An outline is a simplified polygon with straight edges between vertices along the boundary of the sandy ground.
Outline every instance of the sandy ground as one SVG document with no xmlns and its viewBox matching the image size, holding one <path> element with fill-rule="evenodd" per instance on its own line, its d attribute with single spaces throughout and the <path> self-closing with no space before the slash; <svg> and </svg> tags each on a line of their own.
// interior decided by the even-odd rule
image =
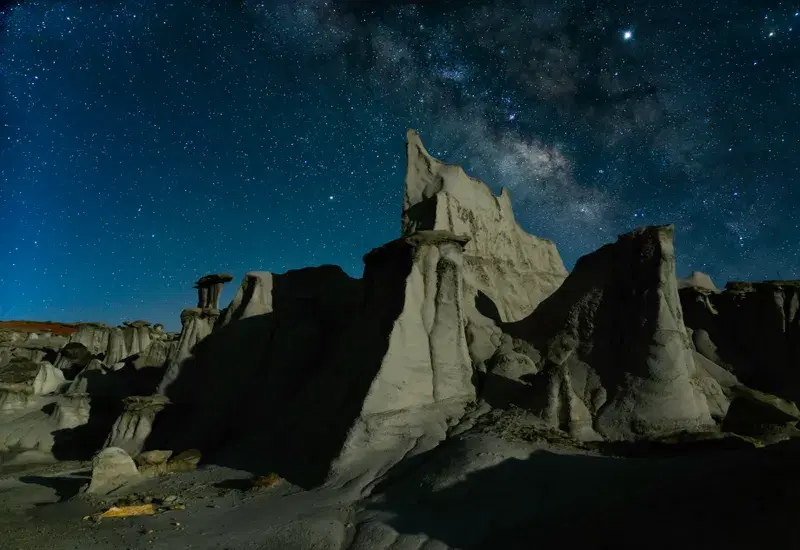
<svg viewBox="0 0 800 550">
<path fill-rule="evenodd" d="M 175 495 L 186 508 L 148 517 L 105 519 L 98 522 L 82 519 L 107 507 L 108 503 L 89 500 L 77 491 L 88 481 L 86 464 L 67 464 L 37 467 L 6 474 L 0 481 L 0 526 L 3 549 L 111 549 L 140 548 L 167 549 L 352 549 L 432 550 L 450 548 L 706 548 L 800 548 L 796 519 L 800 510 L 800 475 L 797 471 L 797 446 L 773 449 L 701 452 L 679 457 L 615 458 L 548 445 L 509 441 L 483 433 L 467 433 L 398 465 L 365 494 L 357 489 L 330 488 L 305 492 L 285 482 L 269 490 L 248 490 L 250 474 L 209 464 L 198 471 L 153 479 L 135 488 L 134 493 L 164 497 Z"/>
</svg>

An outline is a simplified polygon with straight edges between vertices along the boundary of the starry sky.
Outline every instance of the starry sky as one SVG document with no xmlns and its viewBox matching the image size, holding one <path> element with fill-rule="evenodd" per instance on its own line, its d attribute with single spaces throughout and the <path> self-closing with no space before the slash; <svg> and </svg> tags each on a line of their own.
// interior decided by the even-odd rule
<svg viewBox="0 0 800 550">
<path fill-rule="evenodd" d="M 679 276 L 698 268 L 717 281 L 800 278 L 800 104 L 800 3 L 721 1 L 579 1 L 149 0 L 31 0 L 5 6 L 0 23 L 0 319 L 118 322 L 144 318 L 177 330 L 181 308 L 195 306 L 194 280 L 208 272 L 229 271 L 237 277 L 222 296 L 227 304 L 246 270 L 282 271 L 331 262 L 360 277 L 364 252 L 399 236 L 407 127 L 418 129 L 431 153 L 484 180 L 495 191 L 508 187 L 519 223 L 533 235 L 554 239 L 569 270 L 578 258 L 640 225 L 675 223 Z"/>
</svg>

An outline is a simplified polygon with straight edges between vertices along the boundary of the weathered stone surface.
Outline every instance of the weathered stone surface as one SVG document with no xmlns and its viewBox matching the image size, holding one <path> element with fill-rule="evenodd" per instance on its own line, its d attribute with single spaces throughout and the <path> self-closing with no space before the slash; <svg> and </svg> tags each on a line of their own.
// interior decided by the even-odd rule
<svg viewBox="0 0 800 550">
<path fill-rule="evenodd" d="M 216 309 L 208 309 L 190 308 L 182 311 L 181 316 L 182 330 L 177 344 L 168 360 L 165 372 L 157 391 L 162 396 L 179 375 L 184 362 L 191 354 L 194 347 L 211 333 L 221 313 Z"/>
<path fill-rule="evenodd" d="M 680 289 L 690 287 L 698 288 L 706 291 L 717 292 L 719 291 L 708 274 L 697 271 L 693 271 L 687 278 L 678 280 L 678 288 Z"/>
<path fill-rule="evenodd" d="M 55 404 L 52 415 L 56 429 L 71 429 L 88 424 L 91 411 L 91 401 L 88 394 L 70 393 L 70 394 L 59 396 Z"/>
<path fill-rule="evenodd" d="M 26 359 L 16 358 L 0 369 L 0 390 L 22 392 L 34 395 L 46 395 L 56 392 L 65 381 L 63 373 L 48 362 L 36 363 Z"/>
<path fill-rule="evenodd" d="M 515 220 L 508 193 L 505 189 L 497 196 L 482 182 L 467 175 L 459 166 L 447 164 L 431 157 L 423 145 L 417 132 L 409 129 L 407 136 L 407 164 L 403 210 L 403 234 L 407 235 L 422 230 L 444 230 L 469 237 L 463 256 L 463 270 L 468 294 L 478 297 L 479 308 L 485 305 L 494 309 L 489 316 L 504 321 L 517 321 L 529 315 L 537 305 L 554 291 L 566 279 L 567 273 L 556 247 L 551 241 L 534 237 L 523 231 Z"/>
<path fill-rule="evenodd" d="M 85 345 L 79 342 L 69 342 L 59 352 L 54 365 L 58 369 L 65 373 L 65 376 L 72 378 L 89 364 L 94 357 Z"/>
<path fill-rule="evenodd" d="M 110 447 L 102 449 L 92 460 L 92 475 L 90 484 L 87 489 L 87 493 L 95 495 L 107 495 L 141 480 L 141 477 L 133 460 L 125 450 L 119 448 Z"/>
<path fill-rule="evenodd" d="M 639 229 L 620 237 L 617 242 L 581 258 L 564 284 L 525 321 L 506 327 L 510 333 L 534 344 L 543 357 L 542 373 L 537 376 L 540 398 L 539 409 L 549 423 L 582 438 L 592 437 L 593 431 L 609 439 L 631 439 L 678 431 L 695 431 L 715 428 L 704 392 L 710 387 L 721 392 L 714 380 L 707 376 L 699 383 L 690 340 L 683 323 L 675 275 L 672 225 Z"/>
<path fill-rule="evenodd" d="M 168 404 L 168 400 L 162 396 L 135 396 L 124 399 L 124 411 L 114 424 L 104 446 L 109 447 L 115 447 L 123 449 L 132 456 L 136 456 L 141 452 L 152 429 L 153 423 L 157 415 Z"/>
<path fill-rule="evenodd" d="M 246 274 L 230 305 L 223 311 L 219 322 L 221 326 L 226 326 L 232 322 L 251 317 L 271 313 L 273 309 L 272 301 L 273 281 L 273 274 L 265 271 L 253 271 Z"/>
<path fill-rule="evenodd" d="M 418 439 L 428 437 L 438 441 L 445 436 L 447 421 L 463 413 L 465 405 L 474 400 L 473 369 L 466 338 L 462 252 L 466 238 L 444 231 L 423 231 L 392 242 L 365 255 L 364 280 L 353 280 L 333 265 L 282 274 L 249 274 L 217 330 L 198 344 L 179 375 L 164 393 L 172 400 L 171 412 L 187 408 L 193 412 L 182 421 L 185 437 L 192 428 L 197 432 L 181 446 L 207 448 L 224 433 L 236 442 L 229 452 L 244 460 L 263 460 L 263 455 L 302 484 L 320 483 L 327 478 L 359 470 L 358 464 L 368 450 L 399 457 L 417 446 Z M 162 448 L 169 445 L 157 439 L 151 444 Z"/>
<path fill-rule="evenodd" d="M 744 385 L 791 400 L 800 400 L 800 281 L 768 281 L 761 283 L 728 283 L 724 291 L 715 293 L 694 287 L 681 289 L 680 295 L 687 326 L 694 329 L 694 340 L 698 352 L 717 364 L 731 371 Z"/>
<path fill-rule="evenodd" d="M 146 351 L 143 352 L 134 360 L 133 364 L 136 369 L 149 368 L 158 368 L 165 367 L 169 358 L 176 352 L 179 344 L 177 340 L 158 339 L 151 342 Z"/>
</svg>

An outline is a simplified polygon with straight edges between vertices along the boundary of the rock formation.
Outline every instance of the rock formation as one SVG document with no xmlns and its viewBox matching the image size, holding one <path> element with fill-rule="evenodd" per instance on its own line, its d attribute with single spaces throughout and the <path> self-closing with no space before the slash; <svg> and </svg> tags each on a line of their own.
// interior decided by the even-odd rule
<svg viewBox="0 0 800 550">
<path fill-rule="evenodd" d="M 672 226 L 639 229 L 619 238 L 617 242 L 581 258 L 563 285 L 526 320 L 507 327 L 512 334 L 532 343 L 542 355 L 541 373 L 530 379 L 533 389 L 539 392 L 535 404 L 549 423 L 582 438 L 593 438 L 596 432 L 608 439 L 628 439 L 672 432 L 712 429 L 714 425 L 706 399 L 695 380 L 698 375 L 692 354 L 691 342 L 684 326 L 675 274 Z M 703 380 L 704 385 L 719 388 L 713 380 Z"/>
<path fill-rule="evenodd" d="M 124 399 L 124 410 L 121 416 L 116 420 L 106 441 L 105 446 L 121 448 L 132 456 L 138 455 L 143 448 L 150 433 L 157 414 L 163 410 L 168 401 L 163 396 L 152 396 L 148 397 L 134 396 Z"/>
<path fill-rule="evenodd" d="M 678 280 L 678 288 L 681 289 L 689 287 L 697 288 L 713 292 L 717 292 L 718 290 L 709 275 L 698 271 L 692 271 L 689 277 Z"/>
<path fill-rule="evenodd" d="M 96 453 L 90 493 L 104 495 L 139 479 L 132 455 L 153 475 L 195 469 L 201 459 L 260 475 L 275 475 L 302 487 L 331 486 L 362 489 L 392 469 L 393 475 L 454 434 L 474 435 L 512 414 L 524 415 L 528 427 L 577 446 L 593 440 L 596 449 L 693 432 L 699 438 L 729 430 L 765 444 L 797 435 L 800 413 L 792 400 L 800 397 L 799 282 L 731 283 L 721 293 L 702 272 L 676 280 L 672 226 L 640 228 L 580 259 L 569 276 L 553 243 L 526 234 L 515 221 L 507 191 L 495 196 L 485 184 L 428 155 L 416 132 L 409 131 L 401 237 L 366 253 L 361 280 L 332 265 L 278 272 L 247 272 L 232 302 L 220 312 L 219 295 L 230 274 L 212 274 L 197 280 L 198 307 L 182 310 L 179 336 L 141 320 L 115 327 L 97 324 L 72 325 L 68 344 L 42 348 L 48 332 L 0 332 L 0 458 L 29 451 L 68 460 L 85 460 Z M 452 466 L 454 480 L 476 462 L 496 460 L 492 445 Z"/>
<path fill-rule="evenodd" d="M 198 303 L 196 307 L 200 309 L 219 309 L 219 299 L 224 284 L 233 280 L 233 276 L 224 272 L 223 274 L 212 274 L 201 277 L 194 285 L 198 290 Z"/>
<path fill-rule="evenodd" d="M 211 333 L 220 314 L 219 310 L 215 309 L 188 308 L 181 312 L 181 320 L 182 328 L 179 339 L 168 358 L 166 370 L 158 389 L 158 394 L 164 394 L 168 387 L 179 375 L 184 361 L 190 356 L 193 348 Z"/>
<path fill-rule="evenodd" d="M 693 329 L 693 340 L 698 353 L 731 372 L 745 385 L 792 400 L 800 400 L 800 281 L 768 281 L 760 283 L 728 283 L 723 292 L 715 292 L 699 286 L 688 286 L 681 289 L 680 295 L 687 326 Z"/>
<path fill-rule="evenodd" d="M 508 191 L 504 189 L 496 197 L 484 183 L 467 175 L 461 167 L 444 163 L 430 156 L 423 145 L 417 132 L 410 129 L 407 135 L 407 169 L 406 173 L 402 228 L 404 236 L 422 230 L 445 230 L 471 238 L 464 250 L 464 275 L 470 294 L 478 294 L 478 307 L 494 309 L 491 316 L 503 321 L 517 321 L 529 315 L 539 303 L 552 293 L 566 279 L 567 273 L 556 247 L 551 241 L 531 236 L 522 230 L 515 220 Z"/>
</svg>

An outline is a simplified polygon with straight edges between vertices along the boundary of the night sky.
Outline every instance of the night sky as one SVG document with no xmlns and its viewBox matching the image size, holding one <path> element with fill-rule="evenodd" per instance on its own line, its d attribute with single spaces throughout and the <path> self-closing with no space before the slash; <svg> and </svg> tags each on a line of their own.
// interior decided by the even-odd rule
<svg viewBox="0 0 800 550">
<path fill-rule="evenodd" d="M 246 270 L 282 271 L 331 262 L 360 277 L 364 252 L 399 236 L 407 127 L 418 129 L 431 153 L 486 181 L 493 190 L 509 187 L 518 220 L 529 233 L 555 240 L 569 270 L 576 259 L 640 225 L 675 223 L 679 277 L 694 269 L 708 272 L 720 287 L 725 281 L 800 278 L 800 3 L 715 2 L 397 1 L 288 0 L 284 1 L 46 0 L 19 2 L 3 11 L 0 55 L 0 319 L 118 322 L 143 318 L 178 329 L 180 309 L 194 306 L 193 281 L 207 272 L 230 271 L 237 279 L 226 287 L 222 302 L 227 304 Z"/>
</svg>

